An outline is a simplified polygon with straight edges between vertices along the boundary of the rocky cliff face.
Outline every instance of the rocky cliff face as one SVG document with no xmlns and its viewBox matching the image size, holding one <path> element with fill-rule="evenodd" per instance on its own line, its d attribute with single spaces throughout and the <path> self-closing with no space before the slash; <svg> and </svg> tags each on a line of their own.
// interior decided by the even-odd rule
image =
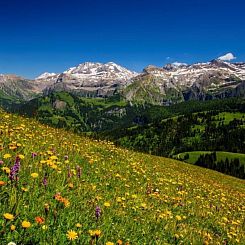
<svg viewBox="0 0 245 245">
<path fill-rule="evenodd" d="M 124 95 L 127 100 L 134 101 L 140 101 L 147 95 L 154 94 L 153 91 L 157 92 L 157 99 L 154 101 L 158 104 L 168 104 L 191 99 L 202 100 L 225 97 L 236 96 L 245 96 L 244 90 L 245 72 L 245 63 L 230 63 L 219 60 L 212 60 L 211 62 L 203 63 L 199 63 L 191 65 L 183 64 L 179 63 L 175 64 L 169 64 L 161 68 L 153 66 L 149 66 L 145 68 L 142 74 L 134 79 L 134 83 L 132 84 L 125 90 Z M 143 89 L 147 93 L 142 93 Z"/>
<path fill-rule="evenodd" d="M 86 62 L 71 68 L 59 74 L 45 72 L 34 80 L 29 80 L 13 75 L 0 75 L 0 90 L 2 95 L 8 96 L 22 100 L 29 100 L 36 96 L 42 95 L 46 95 L 53 91 L 66 91 L 80 96 L 89 97 L 110 97 L 117 93 L 121 94 L 126 100 L 133 102 L 160 104 L 169 104 L 192 99 L 199 100 L 203 100 L 236 96 L 245 96 L 244 82 L 245 80 L 245 63 L 230 63 L 217 59 L 206 63 L 198 63 L 190 65 L 176 62 L 163 67 L 149 66 L 144 69 L 142 73 L 138 74 L 127 69 L 112 62 L 103 64 L 99 63 Z"/>
</svg>

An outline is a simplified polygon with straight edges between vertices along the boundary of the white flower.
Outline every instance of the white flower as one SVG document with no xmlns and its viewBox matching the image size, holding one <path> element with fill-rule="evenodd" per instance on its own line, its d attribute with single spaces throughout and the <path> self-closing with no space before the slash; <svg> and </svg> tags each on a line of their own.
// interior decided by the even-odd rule
<svg viewBox="0 0 245 245">
<path fill-rule="evenodd" d="M 16 243 L 12 242 L 10 242 L 6 245 L 16 245 Z"/>
</svg>

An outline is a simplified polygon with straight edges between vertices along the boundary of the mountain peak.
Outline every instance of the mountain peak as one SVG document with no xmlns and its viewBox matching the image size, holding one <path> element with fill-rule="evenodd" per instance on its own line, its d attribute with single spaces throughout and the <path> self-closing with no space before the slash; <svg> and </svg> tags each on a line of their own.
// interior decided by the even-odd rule
<svg viewBox="0 0 245 245">
<path fill-rule="evenodd" d="M 42 79 L 46 79 L 50 77 L 56 76 L 58 74 L 54 73 L 45 72 L 43 73 L 36 78 L 36 80 Z"/>
</svg>

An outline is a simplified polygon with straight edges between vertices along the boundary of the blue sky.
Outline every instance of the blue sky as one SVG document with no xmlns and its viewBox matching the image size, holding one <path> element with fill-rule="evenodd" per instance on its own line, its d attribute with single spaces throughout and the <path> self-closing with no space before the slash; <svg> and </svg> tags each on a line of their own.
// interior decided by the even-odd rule
<svg viewBox="0 0 245 245">
<path fill-rule="evenodd" d="M 201 61 L 207 61 L 231 51 L 237 57 L 236 61 L 245 61 L 245 20 L 244 15 L 245 1 L 241 0 L 149 0 L 86 0 L 61 0 L 57 1 L 35 0 L 0 0 L 0 73 L 13 73 L 32 78 L 46 71 L 53 72 L 61 72 L 84 61 L 93 61 L 104 62 L 113 61 L 130 69 L 141 71 L 146 65 L 151 64 L 162 66 L 167 63 L 176 61 L 190 63 Z"/>
</svg>

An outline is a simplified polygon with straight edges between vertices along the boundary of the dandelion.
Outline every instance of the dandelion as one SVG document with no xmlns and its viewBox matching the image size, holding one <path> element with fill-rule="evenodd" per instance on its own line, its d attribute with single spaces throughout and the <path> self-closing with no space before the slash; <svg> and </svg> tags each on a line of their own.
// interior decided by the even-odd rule
<svg viewBox="0 0 245 245">
<path fill-rule="evenodd" d="M 106 245 L 114 245 L 114 243 L 112 242 L 106 242 Z"/>
<path fill-rule="evenodd" d="M 96 206 L 95 213 L 96 219 L 98 220 L 101 214 L 101 210 L 99 206 Z"/>
<path fill-rule="evenodd" d="M 48 228 L 48 226 L 47 225 L 43 225 L 42 228 L 43 230 L 47 230 Z"/>
<path fill-rule="evenodd" d="M 104 205 L 106 207 L 110 207 L 110 203 L 109 202 L 105 202 Z"/>
<path fill-rule="evenodd" d="M 10 172 L 10 169 L 7 167 L 2 167 L 2 170 L 7 174 L 11 173 Z"/>
<path fill-rule="evenodd" d="M 177 221 L 181 221 L 182 220 L 181 216 L 177 215 L 176 216 Z"/>
<path fill-rule="evenodd" d="M 9 213 L 6 213 L 3 215 L 6 220 L 13 220 L 14 218 L 14 216 L 13 215 Z"/>
<path fill-rule="evenodd" d="M 76 232 L 72 230 L 68 231 L 66 235 L 69 240 L 74 240 L 78 238 L 78 236 L 77 232 Z"/>
<path fill-rule="evenodd" d="M 15 225 L 11 225 L 10 229 L 12 230 L 10 231 L 14 231 L 16 228 L 16 226 Z"/>
<path fill-rule="evenodd" d="M 11 158 L 11 154 L 4 154 L 3 158 L 6 159 Z"/>
<path fill-rule="evenodd" d="M 77 223 L 76 226 L 77 228 L 81 228 L 83 226 L 79 223 Z"/>
<path fill-rule="evenodd" d="M 31 177 L 35 179 L 36 178 L 40 175 L 37 173 L 33 173 L 32 172 Z"/>
<path fill-rule="evenodd" d="M 22 223 L 22 227 L 25 229 L 31 227 L 31 223 L 28 221 L 23 221 Z"/>
</svg>

